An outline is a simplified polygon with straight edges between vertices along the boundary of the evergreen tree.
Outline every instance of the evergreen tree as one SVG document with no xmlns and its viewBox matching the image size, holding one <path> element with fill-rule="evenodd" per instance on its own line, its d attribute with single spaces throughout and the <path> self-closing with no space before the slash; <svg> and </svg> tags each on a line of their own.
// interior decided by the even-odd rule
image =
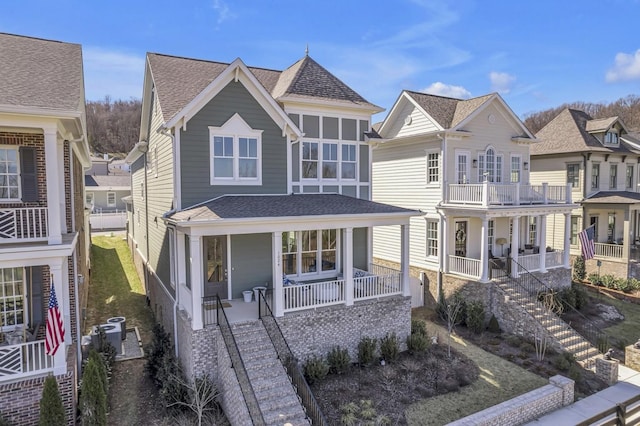
<svg viewBox="0 0 640 426">
<path fill-rule="evenodd" d="M 59 394 L 58 384 L 54 376 L 50 375 L 45 379 L 42 398 L 40 401 L 40 409 L 39 426 L 59 426 L 67 423 L 65 412 L 60 393 Z"/>
<path fill-rule="evenodd" d="M 101 361 L 95 357 L 90 357 L 84 369 L 81 387 L 81 397 L 80 401 L 82 421 L 82 426 L 106 426 L 107 422 L 107 397 L 104 383 L 107 379 L 103 375 L 103 370 L 100 366 Z"/>
<path fill-rule="evenodd" d="M 585 260 L 583 256 L 578 256 L 575 260 L 573 266 L 573 273 L 574 279 L 581 281 L 585 279 L 586 275 L 586 271 Z"/>
</svg>

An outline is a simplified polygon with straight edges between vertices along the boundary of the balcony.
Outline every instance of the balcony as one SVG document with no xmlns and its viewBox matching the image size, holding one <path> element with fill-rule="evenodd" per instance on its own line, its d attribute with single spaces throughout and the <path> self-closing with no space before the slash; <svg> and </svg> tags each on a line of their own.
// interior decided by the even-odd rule
<svg viewBox="0 0 640 426">
<path fill-rule="evenodd" d="M 0 344 L 0 382 L 9 381 L 53 371 L 53 357 L 47 356 L 45 352 L 45 340 L 40 340 L 31 342 L 11 344 Z"/>
<path fill-rule="evenodd" d="M 545 183 L 538 185 L 513 183 L 504 184 L 483 182 L 478 184 L 447 184 L 445 205 L 467 205 L 483 207 L 529 205 L 540 204 L 544 205 L 551 204 L 571 204 L 571 190 L 566 186 L 550 186 Z"/>
<path fill-rule="evenodd" d="M 29 208 L 10 208 L 0 209 L 0 243 L 33 242 L 46 241 L 48 237 L 48 211 L 46 207 L 31 207 Z"/>
</svg>

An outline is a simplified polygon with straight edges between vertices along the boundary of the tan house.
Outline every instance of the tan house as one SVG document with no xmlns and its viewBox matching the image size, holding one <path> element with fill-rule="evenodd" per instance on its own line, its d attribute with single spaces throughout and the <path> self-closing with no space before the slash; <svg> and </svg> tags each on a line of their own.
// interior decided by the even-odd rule
<svg viewBox="0 0 640 426">
<path fill-rule="evenodd" d="M 639 214 L 640 204 L 640 193 L 638 189 L 638 164 L 640 160 L 640 140 L 630 135 L 623 122 L 617 117 L 593 119 L 583 111 L 566 108 L 535 135 L 540 142 L 531 148 L 531 181 L 536 184 L 545 181 L 553 185 L 570 185 L 573 200 L 581 205 L 572 210 L 570 218 L 571 240 L 571 256 L 578 256 L 581 252 L 577 235 L 582 229 L 595 225 L 595 259 L 587 262 L 588 273 L 613 274 L 620 277 L 638 276 L 635 266 L 636 244 L 640 236 Z M 556 216 L 553 223 L 560 227 L 565 226 L 565 217 Z M 602 264 L 598 272 L 598 261 Z"/>
</svg>

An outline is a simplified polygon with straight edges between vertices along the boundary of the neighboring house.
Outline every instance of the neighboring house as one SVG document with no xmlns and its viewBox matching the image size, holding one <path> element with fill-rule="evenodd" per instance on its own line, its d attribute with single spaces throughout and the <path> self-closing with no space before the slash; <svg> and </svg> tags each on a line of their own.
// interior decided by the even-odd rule
<svg viewBox="0 0 640 426">
<path fill-rule="evenodd" d="M 91 206 L 92 213 L 105 213 L 120 212 L 125 210 L 125 204 L 122 198 L 131 195 L 131 180 L 130 176 L 124 175 L 84 175 L 85 187 L 85 197 L 87 205 Z"/>
<path fill-rule="evenodd" d="M 588 273 L 612 274 L 621 277 L 640 276 L 640 272 L 636 267 L 637 251 L 636 247 L 640 239 L 640 194 L 638 190 L 638 164 L 640 160 L 640 140 L 630 135 L 622 121 L 617 117 L 593 119 L 581 110 L 565 109 L 535 135 L 541 141 L 531 148 L 531 179 L 535 184 L 544 181 L 554 185 L 567 185 L 571 187 L 573 199 L 581 205 L 571 212 L 569 227 L 571 231 L 571 253 L 575 256 L 580 255 L 578 232 L 595 224 L 595 259 L 586 262 Z M 564 217 L 559 217 L 555 226 L 564 227 Z"/>
<path fill-rule="evenodd" d="M 12 424 L 37 424 L 44 379 L 48 374 L 54 374 L 58 382 L 70 425 L 75 424 L 78 370 L 79 337 L 83 328 L 81 311 L 86 304 L 88 285 L 88 223 L 84 208 L 84 170 L 90 166 L 86 132 L 82 54 L 80 45 L 0 33 L 0 166 L 2 177 L 0 181 L 0 344 L 0 409 L 3 418 Z M 53 357 L 45 355 L 45 323 L 52 280 L 66 331 L 64 342 Z"/>
<path fill-rule="evenodd" d="M 275 357 L 269 337 L 258 343 L 265 330 L 258 318 L 258 303 L 243 303 L 255 286 L 266 286 L 271 309 L 289 347 L 301 361 L 314 354 L 323 355 L 338 344 L 355 355 L 360 337 L 381 337 L 393 332 L 403 341 L 410 331 L 410 303 L 408 283 L 408 254 L 409 218 L 418 212 L 371 202 L 371 152 L 367 138 L 372 114 L 380 111 L 307 55 L 284 71 L 247 67 L 239 58 L 230 64 L 149 53 L 146 62 L 140 141 L 127 157 L 132 169 L 132 196 L 127 236 L 156 317 L 172 335 L 179 358 L 189 377 L 211 374 L 221 390 L 223 406 L 232 423 L 246 424 L 264 417 L 268 425 L 288 419 L 297 425 L 303 413 L 281 366 L 255 365 L 257 359 L 278 363 Z M 398 270 L 393 270 L 372 264 L 372 228 L 395 224 L 398 239 L 405 242 Z M 243 377 L 238 360 L 230 370 L 229 352 L 235 345 L 222 337 L 229 337 L 226 322 L 216 324 L 216 308 L 223 308 L 228 318 L 249 376 L 239 387 L 235 376 Z M 250 404 L 252 392 L 245 386 L 266 380 L 271 384 L 254 389 L 259 404 Z M 243 329 L 232 324 L 249 320 Z M 228 302 L 217 305 L 215 295 Z M 256 333 L 249 339 L 243 333 Z"/>
<path fill-rule="evenodd" d="M 90 169 L 85 172 L 86 175 L 108 175 L 109 173 L 110 164 L 113 160 L 109 158 L 108 154 L 104 154 L 103 156 L 90 156 L 91 161 L 91 165 Z"/>
</svg>

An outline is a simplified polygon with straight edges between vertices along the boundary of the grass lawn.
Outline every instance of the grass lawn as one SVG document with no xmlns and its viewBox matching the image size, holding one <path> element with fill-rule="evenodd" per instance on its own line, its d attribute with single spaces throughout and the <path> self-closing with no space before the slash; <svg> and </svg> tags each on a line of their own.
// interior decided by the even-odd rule
<svg viewBox="0 0 640 426">
<path fill-rule="evenodd" d="M 617 299 L 603 293 L 594 297 L 594 299 L 614 306 L 625 317 L 624 321 L 606 328 L 604 330 L 609 336 L 613 336 L 616 342 L 612 342 L 615 346 L 619 345 L 621 349 L 628 345 L 632 344 L 637 341 L 640 336 L 638 326 L 640 323 L 640 305 Z"/>
<path fill-rule="evenodd" d="M 452 336 L 452 347 L 474 361 L 480 369 L 480 377 L 472 384 L 463 388 L 459 391 L 426 399 L 411 406 L 405 413 L 409 425 L 442 425 L 474 413 L 540 387 L 549 384 L 547 380 L 508 361 L 487 352 L 467 342 L 456 336 Z M 432 313 L 426 309 L 421 308 L 413 311 L 412 318 L 427 320 L 427 328 L 429 335 L 438 334 L 440 345 L 447 345 L 447 333 L 445 328 L 430 321 Z"/>
</svg>

